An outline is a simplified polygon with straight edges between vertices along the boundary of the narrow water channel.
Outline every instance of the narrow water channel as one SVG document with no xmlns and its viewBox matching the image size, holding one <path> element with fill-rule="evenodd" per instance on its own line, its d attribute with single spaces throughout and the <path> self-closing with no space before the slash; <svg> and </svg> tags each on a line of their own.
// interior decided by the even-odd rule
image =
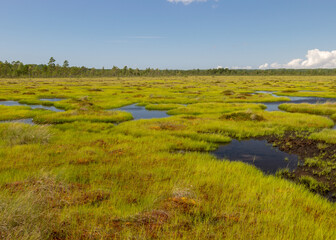
<svg viewBox="0 0 336 240">
<path fill-rule="evenodd" d="M 289 154 L 285 152 L 280 151 L 278 148 L 274 147 L 265 140 L 246 140 L 240 141 L 236 140 L 232 140 L 232 142 L 228 144 L 219 146 L 219 148 L 211 153 L 220 159 L 227 159 L 231 161 L 239 161 L 250 164 L 255 166 L 261 170 L 265 173 L 270 174 L 275 174 L 278 170 L 282 169 L 287 168 L 292 171 L 296 169 L 298 164 L 298 156 L 293 154 Z"/>
<path fill-rule="evenodd" d="M 265 102 L 261 103 L 264 104 L 267 108 L 264 110 L 269 111 L 280 111 L 278 107 L 279 107 L 280 104 L 287 103 L 292 103 L 296 104 L 305 103 L 313 104 L 331 102 L 336 102 L 336 100 L 335 98 L 331 98 L 311 97 L 305 97 L 285 96 L 278 96 L 273 93 L 275 92 L 261 91 L 257 91 L 254 93 L 258 93 L 269 94 L 275 97 L 286 97 L 290 98 L 291 101 L 287 101 L 271 102 Z"/>
<path fill-rule="evenodd" d="M 32 118 L 27 118 L 29 119 L 22 119 L 12 120 L 8 120 L 0 121 L 0 123 L 23 123 L 33 125 L 35 125 L 35 123 L 34 123 Z"/>
<path fill-rule="evenodd" d="M 35 105 L 22 104 L 17 101 L 0 101 L 0 105 L 9 106 L 27 106 L 31 108 L 32 109 L 38 109 L 38 108 L 52 111 L 57 112 L 62 112 L 65 110 L 59 109 L 53 106 Z M 0 121 L 0 123 L 4 123 L 15 122 L 24 123 L 32 125 L 36 124 L 34 123 L 32 118 L 27 118 L 29 119 L 24 119 L 10 120 Z M 59 101 L 63 99 L 47 99 L 45 100 L 52 101 Z M 40 100 L 42 100 L 41 98 Z"/>
<path fill-rule="evenodd" d="M 296 104 L 305 103 L 313 104 L 331 102 L 335 102 L 336 99 L 328 98 L 307 97 L 306 97 L 290 97 L 291 101 L 270 102 L 263 102 L 262 104 L 266 105 L 267 108 L 264 110 L 269 111 L 280 111 L 278 107 L 279 107 L 280 104 L 287 103 L 292 103 Z"/>
<path fill-rule="evenodd" d="M 43 101 L 56 102 L 60 101 L 65 100 L 61 98 L 42 98 L 38 100 Z"/>
<path fill-rule="evenodd" d="M 56 108 L 57 107 L 52 106 L 36 105 L 34 105 L 22 104 L 17 101 L 0 101 L 0 105 L 9 106 L 27 106 L 33 109 L 37 109 L 37 108 L 49 110 L 56 112 L 63 112 L 64 110 Z"/>
<path fill-rule="evenodd" d="M 287 168 L 292 171 L 296 169 L 298 164 L 298 156 L 291 154 L 285 153 L 274 147 L 265 140 L 243 140 L 245 141 L 232 140 L 232 142 L 228 144 L 219 146 L 219 148 L 211 153 L 220 159 L 228 159 L 231 161 L 239 161 L 253 165 L 260 169 L 267 174 L 273 174 L 280 169 Z M 165 111 L 152 110 L 148 110 L 143 106 L 138 106 L 135 104 L 126 106 L 116 109 L 129 112 L 133 115 L 134 120 L 144 119 L 163 118 L 170 117 Z M 279 111 L 278 106 L 283 103 L 323 103 L 329 101 L 334 101 L 335 99 L 311 97 L 288 97 L 292 100 L 289 102 L 280 102 L 264 103 L 267 107 L 266 111 Z M 0 101 L 0 105 L 11 106 L 28 106 L 33 109 L 40 108 L 57 112 L 65 111 L 52 106 L 34 105 L 21 104 L 16 101 Z M 13 122 L 19 122 L 29 124 L 34 124 L 33 119 L 29 118 L 29 119 L 12 120 L 4 121 L 0 121 L 0 123 Z M 43 101 L 59 101 L 63 99 L 39 99 Z M 257 93 L 267 93 L 272 95 L 278 97 L 271 92 L 257 91 Z"/>
<path fill-rule="evenodd" d="M 132 104 L 132 105 L 125 106 L 117 109 L 118 110 L 126 111 L 132 114 L 134 120 L 145 119 L 162 118 L 169 117 L 169 116 L 165 111 L 151 110 L 147 110 L 145 107 L 141 106 L 137 106 L 136 104 Z"/>
</svg>

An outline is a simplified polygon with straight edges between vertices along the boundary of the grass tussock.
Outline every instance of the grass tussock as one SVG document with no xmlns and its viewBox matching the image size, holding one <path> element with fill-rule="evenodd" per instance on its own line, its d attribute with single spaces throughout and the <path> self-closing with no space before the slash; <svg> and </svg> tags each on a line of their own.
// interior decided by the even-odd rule
<svg viewBox="0 0 336 240">
<path fill-rule="evenodd" d="M 254 113 L 251 111 L 246 111 L 244 112 L 236 112 L 228 114 L 223 115 L 219 118 L 221 119 L 237 121 L 261 121 L 265 120 L 263 116 L 256 113 Z"/>
<path fill-rule="evenodd" d="M 60 200 L 59 194 L 65 191 L 64 187 L 58 184 L 52 179 L 48 177 L 33 181 L 22 183 L 9 184 L 1 187 L 1 189 L 7 190 L 0 195 L 0 238 L 8 240 L 17 239 L 57 239 L 56 232 L 63 227 L 58 224 L 59 211 L 55 209 L 51 203 Z M 22 194 L 17 194 L 19 192 Z"/>
<path fill-rule="evenodd" d="M 49 126 L 0 123 L 0 239 L 65 239 L 276 239 L 336 239 L 336 205 L 314 193 L 324 191 L 327 195 L 334 190 L 334 181 L 325 181 L 335 178 L 335 157 L 330 151 L 334 149 L 334 130 L 320 130 L 334 126 L 333 121 L 317 112 L 313 114 L 284 112 L 266 112 L 264 102 L 287 101 L 287 97 L 280 98 L 267 93 L 256 93 L 256 91 L 275 91 L 277 95 L 335 97 L 335 77 L 248 76 L 176 77 L 147 78 L 33 79 L 9 79 L 1 82 L 1 99 L 8 99 L 33 104 L 41 104 L 40 96 L 62 96 L 63 100 L 56 102 L 47 101 L 43 104 L 68 110 L 60 113 L 32 110 L 26 107 L 1 107 L 5 119 L 32 117 L 36 123 L 53 123 Z M 319 140 L 317 147 L 329 160 L 316 156 L 305 160 L 301 167 L 312 171 L 293 182 L 264 174 L 255 167 L 238 162 L 219 161 L 208 152 L 215 150 L 220 143 L 228 143 L 233 139 L 241 139 L 272 135 L 284 137 L 287 131 L 304 132 L 301 136 Z M 126 112 L 104 110 L 137 103 L 151 110 L 163 110 L 172 115 L 168 118 L 131 121 L 132 115 Z M 282 175 L 292 178 L 295 174 L 284 170 Z"/>
<path fill-rule="evenodd" d="M 312 177 L 308 176 L 302 176 L 299 180 L 299 182 L 305 186 L 312 191 L 315 192 L 325 193 L 329 191 L 329 190 L 328 186 L 318 181 Z"/>
<path fill-rule="evenodd" d="M 5 124 L 0 128 L 1 141 L 12 146 L 14 145 L 33 144 L 47 144 L 52 136 L 52 134 L 49 127 L 47 126 L 31 126 L 26 124 L 16 123 L 11 123 L 9 124 Z"/>
<path fill-rule="evenodd" d="M 33 111 L 30 107 L 20 106 L 1 106 L 0 104 L 0 113 L 1 111 L 0 121 L 12 120 L 21 119 L 32 118 L 38 115 L 49 113 L 51 113 L 50 112 L 43 109 L 33 109 Z"/>
<path fill-rule="evenodd" d="M 228 113 L 237 111 L 242 110 L 260 110 L 265 108 L 265 106 L 260 104 L 254 104 L 234 103 L 235 104 L 229 103 L 198 103 L 196 104 L 188 105 L 188 106 L 170 110 L 170 111 L 166 112 L 171 115 L 178 115 L 182 114 L 195 115 L 219 113 Z"/>
<path fill-rule="evenodd" d="M 146 109 L 149 110 L 170 110 L 175 109 L 180 107 L 184 107 L 184 105 L 178 104 L 148 104 L 150 105 L 146 105 Z"/>
<path fill-rule="evenodd" d="M 332 115 L 336 113 L 336 103 L 313 104 L 312 104 L 303 103 L 301 104 L 283 104 L 279 105 L 279 109 L 289 112 L 296 112 L 313 114 L 320 115 Z"/>
<path fill-rule="evenodd" d="M 51 211 L 48 207 L 44 197 L 40 195 L 36 196 L 36 194 L 29 192 L 22 195 L 14 199 L 12 198 L 1 197 L 0 204 L 0 238 L 5 240 L 22 239 L 52 239 L 52 233 L 55 228 L 55 213 Z"/>
<path fill-rule="evenodd" d="M 34 122 L 41 124 L 56 124 L 69 123 L 79 121 L 92 122 L 115 123 L 131 120 L 134 119 L 130 113 L 121 111 L 94 111 L 78 110 L 74 110 L 70 111 L 49 114 L 38 116 L 34 118 Z"/>
<path fill-rule="evenodd" d="M 323 141 L 327 143 L 336 144 L 336 130 L 332 129 L 325 129 L 319 132 L 312 133 L 310 136 L 311 139 Z"/>
<path fill-rule="evenodd" d="M 62 209 L 72 206 L 88 205 L 97 206 L 110 198 L 110 194 L 102 191 L 88 191 L 86 186 L 78 184 L 68 184 L 60 181 L 51 176 L 46 175 L 36 179 L 32 178 L 26 181 L 5 184 L 0 187 L 5 194 L 0 194 L 0 235 L 1 239 L 34 239 L 38 240 L 47 239 L 70 239 L 67 237 L 72 230 L 68 228 L 69 224 L 62 219 Z"/>
</svg>

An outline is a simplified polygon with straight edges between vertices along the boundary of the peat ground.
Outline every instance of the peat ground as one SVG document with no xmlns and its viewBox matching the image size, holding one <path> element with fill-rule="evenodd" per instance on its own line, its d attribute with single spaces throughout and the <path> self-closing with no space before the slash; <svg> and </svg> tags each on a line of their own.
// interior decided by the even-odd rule
<svg viewBox="0 0 336 240">
<path fill-rule="evenodd" d="M 307 134 L 303 133 L 288 132 L 283 136 L 272 135 L 263 137 L 260 138 L 266 140 L 271 143 L 282 151 L 289 153 L 298 155 L 300 159 L 298 167 L 295 171 L 291 172 L 287 170 L 279 171 L 278 175 L 304 185 L 314 192 L 318 193 L 334 202 L 336 201 L 336 144 L 326 144 L 326 142 L 309 139 Z"/>
</svg>

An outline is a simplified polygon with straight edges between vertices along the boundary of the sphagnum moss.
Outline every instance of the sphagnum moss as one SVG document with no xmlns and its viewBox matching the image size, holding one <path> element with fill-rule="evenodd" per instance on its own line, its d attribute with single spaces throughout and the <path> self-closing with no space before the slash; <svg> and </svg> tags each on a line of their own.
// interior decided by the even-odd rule
<svg viewBox="0 0 336 240">
<path fill-rule="evenodd" d="M 305 95 L 316 96 L 336 97 L 330 77 L 218 77 L 113 78 L 87 79 L 11 79 L 3 81 L 0 99 L 9 99 L 39 104 L 41 96 L 61 96 L 64 101 L 47 103 L 68 110 L 63 113 L 36 112 L 32 110 L 8 108 L 13 113 L 7 114 L 4 120 L 26 117 L 28 113 L 38 122 L 58 125 L 24 127 L 6 124 L 0 125 L 1 137 L 0 142 L 0 239 L 125 239 L 130 238 L 155 239 L 336 239 L 336 205 L 309 191 L 306 187 L 272 176 L 266 176 L 254 167 L 239 162 L 219 161 L 205 151 L 214 150 L 219 142 L 228 142 L 233 138 L 248 138 L 272 134 L 281 135 L 288 131 L 315 132 L 309 137 L 322 139 L 331 144 L 332 132 L 325 130 L 318 134 L 321 128 L 330 128 L 334 123 L 326 117 L 298 113 L 266 112 L 263 105 L 253 103 L 272 101 L 277 98 L 268 94 L 252 95 L 257 90 L 272 91 L 300 96 L 300 90 L 319 90 L 319 92 L 305 92 Z M 131 121 L 131 115 L 123 112 L 116 116 L 106 110 L 137 103 L 152 108 L 170 110 L 171 118 Z M 316 188 L 322 187 L 314 180 L 303 177 L 303 184 Z M 109 122 L 121 122 L 117 126 Z M 27 89 L 34 94 L 26 95 Z M 8 84 L 14 81 L 22 84 Z"/>
</svg>

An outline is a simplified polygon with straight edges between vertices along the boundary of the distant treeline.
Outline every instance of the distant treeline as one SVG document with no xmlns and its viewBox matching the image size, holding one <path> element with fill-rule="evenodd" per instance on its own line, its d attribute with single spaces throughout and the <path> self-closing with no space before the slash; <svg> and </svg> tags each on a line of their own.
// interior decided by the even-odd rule
<svg viewBox="0 0 336 240">
<path fill-rule="evenodd" d="M 336 69 L 279 69 L 257 70 L 238 69 L 234 70 L 226 68 L 212 69 L 200 70 L 202 69 L 184 70 L 165 70 L 148 68 L 146 69 L 133 69 L 126 66 L 123 68 L 114 67 L 110 69 L 97 69 L 93 68 L 69 66 L 69 62 L 65 59 L 63 65 L 55 64 L 55 59 L 50 57 L 48 64 L 24 64 L 19 61 L 13 61 L 12 63 L 0 61 L 0 78 L 16 78 L 18 77 L 33 78 L 65 77 L 115 77 L 138 76 L 207 76 L 211 75 L 238 76 L 253 76 L 258 75 L 262 76 L 279 75 L 336 75 Z"/>
</svg>

